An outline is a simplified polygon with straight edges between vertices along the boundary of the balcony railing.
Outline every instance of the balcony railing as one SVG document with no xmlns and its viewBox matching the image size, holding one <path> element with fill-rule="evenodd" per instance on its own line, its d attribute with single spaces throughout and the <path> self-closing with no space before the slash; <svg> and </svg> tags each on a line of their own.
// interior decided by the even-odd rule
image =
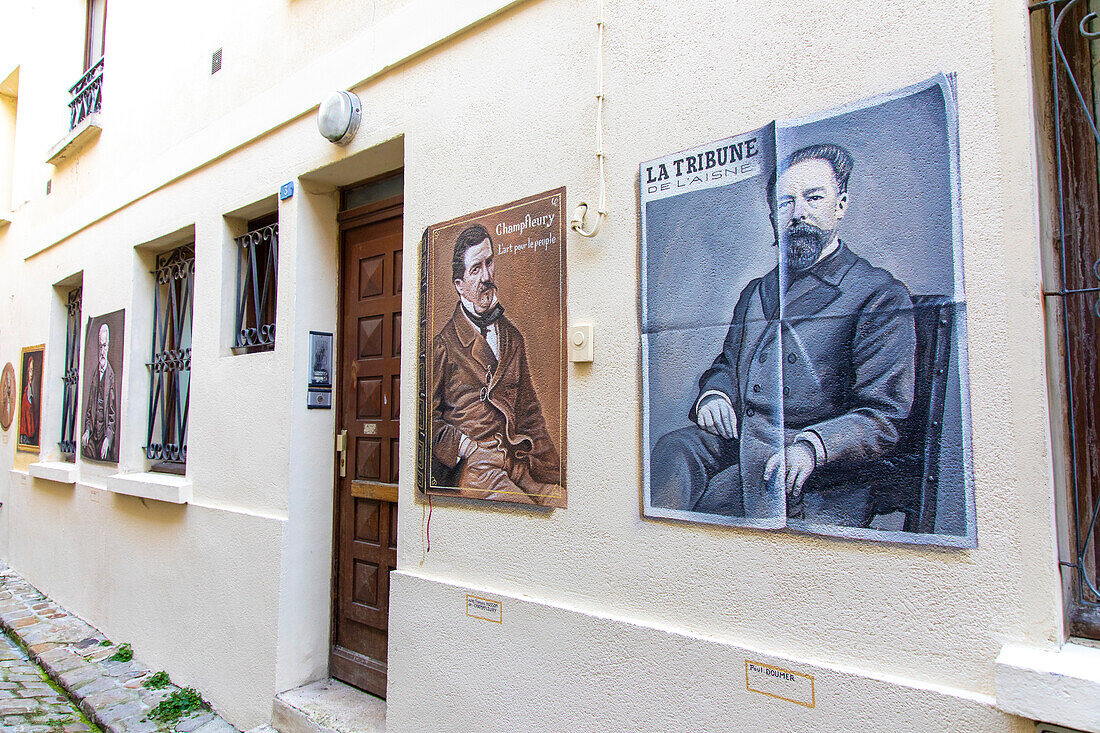
<svg viewBox="0 0 1100 733">
<path fill-rule="evenodd" d="M 101 90 L 104 64 L 104 57 L 101 58 L 89 68 L 75 85 L 69 89 L 72 99 L 69 103 L 70 111 L 70 131 L 89 115 L 100 111 L 102 99 L 102 94 Z"/>
</svg>

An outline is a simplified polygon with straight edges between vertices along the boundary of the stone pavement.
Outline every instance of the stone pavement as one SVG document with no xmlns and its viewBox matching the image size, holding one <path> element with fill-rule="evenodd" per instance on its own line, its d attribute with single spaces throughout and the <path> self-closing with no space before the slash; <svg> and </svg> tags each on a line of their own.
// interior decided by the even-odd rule
<svg viewBox="0 0 1100 733">
<path fill-rule="evenodd" d="M 50 685 L 41 669 L 14 643 L 5 634 L 0 634 L 0 730 L 10 733 L 70 733 L 100 731 L 87 721 L 68 697 L 60 693 Z"/>
<path fill-rule="evenodd" d="M 181 690 L 175 684 L 153 687 L 149 682 L 154 673 L 126 654 L 118 654 L 123 646 L 111 642 L 98 630 L 54 603 L 0 561 L 0 627 L 12 637 L 78 705 L 87 717 L 107 733 L 147 733 L 175 731 L 179 733 L 238 733 L 237 729 L 208 709 L 201 708 L 168 723 L 155 721 L 148 716 L 157 704 Z M 8 707 L 8 690 L 0 689 L 0 712 Z M 35 673 L 35 680 L 24 681 L 42 683 L 55 698 L 58 694 Z M 42 731 L 66 731 L 70 729 L 44 727 Z M 6 719 L 0 719 L 0 729 L 7 732 Z M 90 730 L 86 727 L 73 730 Z"/>
</svg>

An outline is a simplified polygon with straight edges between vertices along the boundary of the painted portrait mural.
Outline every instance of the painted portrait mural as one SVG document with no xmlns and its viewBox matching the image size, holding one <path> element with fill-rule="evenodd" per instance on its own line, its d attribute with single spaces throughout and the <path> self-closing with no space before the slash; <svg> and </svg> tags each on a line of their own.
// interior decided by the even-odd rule
<svg viewBox="0 0 1100 733">
<path fill-rule="evenodd" d="M 424 236 L 422 299 L 418 484 L 426 494 L 551 507 L 566 507 L 565 452 L 566 403 L 564 189 L 558 189 L 429 227 Z"/>
<path fill-rule="evenodd" d="M 923 83 L 822 114 L 784 122 L 642 164 L 640 174 L 642 222 L 643 514 L 653 517 L 891 541 L 968 547 L 976 544 L 970 447 L 965 317 L 958 187 L 957 122 L 952 78 L 940 75 Z"/>
<path fill-rule="evenodd" d="M 86 459 L 105 463 L 118 464 L 121 420 L 120 414 L 123 377 L 124 311 L 119 310 L 108 314 L 88 319 L 85 335 L 84 364 L 82 377 L 83 399 L 81 414 L 80 443 L 81 455 Z"/>
<path fill-rule="evenodd" d="M 40 447 L 42 387 L 42 374 L 44 358 L 44 344 L 21 349 L 20 388 L 18 406 L 18 426 L 17 449 L 22 451 L 37 452 Z"/>
</svg>

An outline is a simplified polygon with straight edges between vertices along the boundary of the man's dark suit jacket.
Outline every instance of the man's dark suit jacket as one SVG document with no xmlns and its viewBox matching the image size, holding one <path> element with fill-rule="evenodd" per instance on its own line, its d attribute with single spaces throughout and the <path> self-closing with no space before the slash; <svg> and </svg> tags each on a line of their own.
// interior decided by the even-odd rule
<svg viewBox="0 0 1100 733">
<path fill-rule="evenodd" d="M 500 444 L 514 459 L 527 461 L 532 475 L 536 480 L 550 484 L 560 483 L 560 466 L 558 453 L 547 431 L 540 404 L 532 383 L 523 337 L 515 326 L 503 316 L 496 321 L 500 354 L 498 363 L 485 339 L 462 312 L 460 304 L 451 318 L 433 339 L 432 393 L 432 455 L 437 464 L 432 471 L 437 480 L 447 480 L 444 474 L 458 465 L 461 433 L 481 444 L 493 442 L 499 436 Z"/>
<path fill-rule="evenodd" d="M 86 409 L 84 417 L 84 430 L 89 433 L 88 445 L 82 446 L 82 454 L 95 460 L 104 460 L 100 453 L 105 442 L 110 446 L 106 460 L 113 460 L 117 420 L 116 410 L 115 377 L 113 370 L 108 362 L 101 379 L 97 366 L 86 400 Z"/>
<path fill-rule="evenodd" d="M 741 292 L 722 351 L 699 381 L 699 396 L 715 389 L 730 397 L 742 433 L 748 420 L 759 419 L 761 411 L 779 415 L 787 446 L 802 431 L 817 433 L 825 449 L 824 464 L 853 463 L 882 456 L 898 443 L 900 422 L 908 416 L 913 403 L 915 370 L 915 328 L 911 297 L 906 287 L 885 270 L 873 266 L 843 245 L 791 282 L 781 297 L 778 268 L 749 283 Z M 778 358 L 782 358 L 782 385 L 776 383 Z M 782 324 L 782 338 L 776 340 L 777 325 Z M 691 407 L 690 420 L 696 420 L 695 406 Z M 763 311 L 763 318 L 750 317 Z"/>
</svg>

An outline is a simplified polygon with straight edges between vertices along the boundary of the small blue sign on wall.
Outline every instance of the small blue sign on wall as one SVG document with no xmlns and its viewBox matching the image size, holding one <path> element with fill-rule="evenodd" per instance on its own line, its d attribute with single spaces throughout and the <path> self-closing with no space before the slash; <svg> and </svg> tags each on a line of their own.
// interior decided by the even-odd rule
<svg viewBox="0 0 1100 733">
<path fill-rule="evenodd" d="M 285 182 L 281 187 L 279 196 L 280 200 L 285 200 L 292 197 L 294 193 L 294 185 L 293 181 Z"/>
</svg>

